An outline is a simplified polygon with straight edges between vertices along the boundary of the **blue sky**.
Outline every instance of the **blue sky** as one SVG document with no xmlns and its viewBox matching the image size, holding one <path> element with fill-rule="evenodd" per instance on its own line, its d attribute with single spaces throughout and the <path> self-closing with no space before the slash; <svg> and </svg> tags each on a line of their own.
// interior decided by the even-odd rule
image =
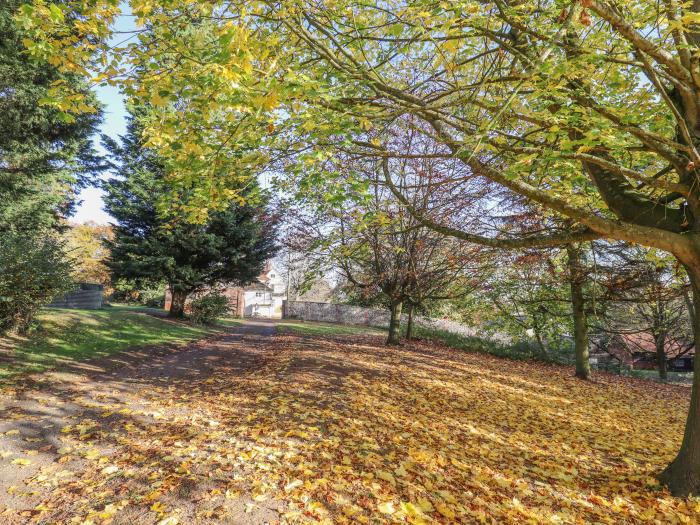
<svg viewBox="0 0 700 525">
<path fill-rule="evenodd" d="M 103 86 L 95 89 L 96 94 L 104 106 L 104 121 L 100 129 L 100 134 L 106 134 L 116 139 L 120 135 L 124 134 L 126 129 L 126 119 L 127 113 L 123 97 L 117 87 Z M 90 187 L 82 191 L 79 197 L 82 201 L 71 221 L 80 223 L 92 221 L 102 224 L 106 224 L 115 220 L 103 210 L 102 189 Z M 131 15 L 125 14 L 118 19 L 115 27 L 115 31 L 131 31 L 135 27 Z M 130 13 L 127 2 L 122 2 L 122 13 Z M 122 34 L 114 38 L 114 42 L 122 42 L 126 36 Z M 99 144 L 99 135 L 94 138 L 100 152 L 104 151 Z"/>
<path fill-rule="evenodd" d="M 125 133 L 127 114 L 123 98 L 116 87 L 107 86 L 96 89 L 97 95 L 105 107 L 104 121 L 101 127 L 100 132 L 115 138 Z M 102 208 L 103 204 L 102 199 L 103 191 L 98 188 L 91 187 L 83 190 L 79 197 L 82 201 L 71 221 L 81 223 L 89 221 L 105 224 L 114 220 Z M 99 137 L 95 137 L 95 142 L 99 145 Z M 101 146 L 97 147 L 100 152 L 104 151 Z"/>
</svg>

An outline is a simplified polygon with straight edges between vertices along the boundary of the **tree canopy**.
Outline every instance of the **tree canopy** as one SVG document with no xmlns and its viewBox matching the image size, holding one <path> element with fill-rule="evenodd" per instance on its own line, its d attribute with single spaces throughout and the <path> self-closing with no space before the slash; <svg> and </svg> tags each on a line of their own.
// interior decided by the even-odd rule
<svg viewBox="0 0 700 525">
<path fill-rule="evenodd" d="M 89 176 L 98 166 L 91 138 L 100 119 L 100 109 L 95 97 L 90 92 L 86 81 L 79 75 L 61 70 L 55 64 L 27 61 L 25 45 L 21 42 L 30 35 L 14 24 L 13 17 L 22 2 L 11 0 L 0 5 L 0 34 L 4 35 L 0 43 L 0 168 L 0 201 L 4 202 L 0 210 L 0 230 L 20 230 L 27 231 L 55 227 L 60 219 L 70 214 L 75 205 L 77 190 L 87 182 Z M 87 103 L 79 115 L 69 116 L 50 106 L 44 105 L 55 85 L 69 86 L 84 97 Z"/>
<path fill-rule="evenodd" d="M 99 68 L 98 81 L 120 82 L 131 98 L 154 107 L 144 125 L 149 145 L 160 150 L 173 188 L 196 189 L 187 195 L 190 215 L 202 222 L 211 208 L 225 208 L 230 198 L 244 195 L 242 180 L 275 165 L 329 195 L 340 188 L 338 174 L 318 169 L 319 164 L 346 148 L 384 165 L 385 183 L 399 202 L 423 225 L 466 241 L 502 248 L 543 247 L 609 237 L 671 252 L 687 270 L 697 300 L 700 296 L 700 152 L 700 3 L 694 2 L 533 1 L 477 1 L 391 0 L 377 4 L 340 0 L 320 3 L 306 0 L 258 1 L 176 0 L 161 6 L 145 0 L 132 0 L 129 5 L 139 24 L 135 39 L 115 48 L 108 44 L 111 25 L 120 11 L 118 1 L 48 3 L 38 0 L 23 7 L 16 20 L 31 35 L 26 44 L 31 55 L 87 76 Z M 474 185 L 519 197 L 552 216 L 567 218 L 568 230 L 552 232 L 508 231 L 467 221 L 462 213 L 444 216 L 438 206 L 419 211 L 411 205 L 413 191 L 428 190 L 439 204 L 444 194 L 473 203 Z M 700 493 L 700 372 L 696 376 L 686 432 L 679 456 L 660 477 L 677 494 Z M 457 167 L 436 181 L 416 172 L 408 186 L 397 184 L 392 167 L 408 155 L 449 159 Z M 85 112 L 85 101 L 70 86 L 58 85 L 54 103 L 68 116 Z M 407 127 L 422 136 L 415 150 L 397 149 L 395 139 Z M 700 339 L 700 314 L 696 313 L 694 333 Z"/>
</svg>

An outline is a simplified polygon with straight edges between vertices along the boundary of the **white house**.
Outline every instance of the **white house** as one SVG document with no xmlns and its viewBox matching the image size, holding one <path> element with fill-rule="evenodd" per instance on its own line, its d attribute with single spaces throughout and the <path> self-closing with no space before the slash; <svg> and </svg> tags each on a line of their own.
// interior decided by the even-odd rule
<svg viewBox="0 0 700 525">
<path fill-rule="evenodd" d="M 279 273 L 272 265 L 268 264 L 265 270 L 258 278 L 258 282 L 252 284 L 242 289 L 242 304 L 238 309 L 243 317 L 251 317 L 282 318 L 282 312 L 283 302 L 286 297 L 286 285 Z"/>
<path fill-rule="evenodd" d="M 244 287 L 232 285 L 220 285 L 217 289 L 229 299 L 230 313 L 238 317 L 282 318 L 283 302 L 286 298 L 286 283 L 277 270 L 268 262 L 255 283 Z M 171 293 L 166 288 L 165 295 L 165 309 L 170 309 Z M 188 310 L 191 297 L 184 309 Z"/>
</svg>

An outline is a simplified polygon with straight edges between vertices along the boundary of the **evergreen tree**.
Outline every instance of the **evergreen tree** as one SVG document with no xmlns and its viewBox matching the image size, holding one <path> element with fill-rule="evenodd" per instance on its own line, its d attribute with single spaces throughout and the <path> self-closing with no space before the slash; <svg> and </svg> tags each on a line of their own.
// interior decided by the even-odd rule
<svg viewBox="0 0 700 525">
<path fill-rule="evenodd" d="M 241 205 L 233 202 L 221 211 L 212 211 L 204 224 L 194 224 L 174 214 L 159 214 L 158 205 L 165 199 L 173 198 L 164 182 L 164 169 L 156 154 L 142 145 L 137 119 L 132 119 L 120 144 L 107 138 L 104 143 L 114 162 L 113 167 L 117 175 L 104 185 L 106 191 L 105 208 L 119 222 L 114 228 L 114 239 L 108 243 L 112 253 L 108 264 L 112 270 L 114 279 L 124 278 L 143 282 L 166 281 L 172 294 L 170 316 L 183 317 L 185 300 L 193 293 L 205 287 L 227 282 L 243 285 L 253 282 L 263 269 L 265 262 L 278 251 L 275 243 L 276 221 L 267 211 L 264 205 Z"/>
<path fill-rule="evenodd" d="M 18 0 L 6 0 L 0 4 L 0 111 L 0 224 L 0 231 L 22 231 L 31 232 L 56 227 L 60 219 L 70 214 L 76 202 L 76 190 L 88 183 L 88 176 L 97 166 L 91 140 L 101 115 L 92 113 L 73 118 L 66 115 L 56 108 L 42 104 L 43 99 L 51 99 L 50 90 L 52 84 L 60 80 L 81 87 L 80 77 L 60 73 L 51 65 L 30 60 L 21 41 L 27 37 L 15 24 L 13 18 L 22 1 Z M 94 95 L 86 88 L 81 90 L 88 100 L 94 104 Z"/>
</svg>

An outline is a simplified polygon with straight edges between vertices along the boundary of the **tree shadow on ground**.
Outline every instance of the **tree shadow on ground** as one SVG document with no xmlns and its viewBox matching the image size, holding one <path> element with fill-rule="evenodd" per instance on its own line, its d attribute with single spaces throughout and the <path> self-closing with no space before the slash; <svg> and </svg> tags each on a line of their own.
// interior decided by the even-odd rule
<svg viewBox="0 0 700 525">
<path fill-rule="evenodd" d="M 398 348 L 382 347 L 380 336 L 337 339 L 260 335 L 242 328 L 239 333 L 177 353 L 166 353 L 124 368 L 67 372 L 55 382 L 17 392 L 5 405 L 2 431 L 19 431 L 2 437 L 15 448 L 1 466 L 5 470 L 15 457 L 33 458 L 37 465 L 27 466 L 22 489 L 37 493 L 4 501 L 19 523 L 58 523 L 77 517 L 96 520 L 113 512 L 114 523 L 155 523 L 169 516 L 177 516 L 181 523 L 264 523 L 286 515 L 290 521 L 310 519 L 403 521 L 412 515 L 445 523 L 478 521 L 482 516 L 500 523 L 520 523 L 534 520 L 643 522 L 644 512 L 695 518 L 686 506 L 647 485 L 648 478 L 672 453 L 682 424 L 662 409 L 688 402 L 680 390 L 671 388 L 662 399 L 642 390 L 621 391 L 617 382 L 588 384 L 568 378 L 569 370 L 450 351 L 421 344 Z M 22 447 L 42 451 L 28 457 Z M 658 453 L 650 462 L 649 446 Z"/>
</svg>

